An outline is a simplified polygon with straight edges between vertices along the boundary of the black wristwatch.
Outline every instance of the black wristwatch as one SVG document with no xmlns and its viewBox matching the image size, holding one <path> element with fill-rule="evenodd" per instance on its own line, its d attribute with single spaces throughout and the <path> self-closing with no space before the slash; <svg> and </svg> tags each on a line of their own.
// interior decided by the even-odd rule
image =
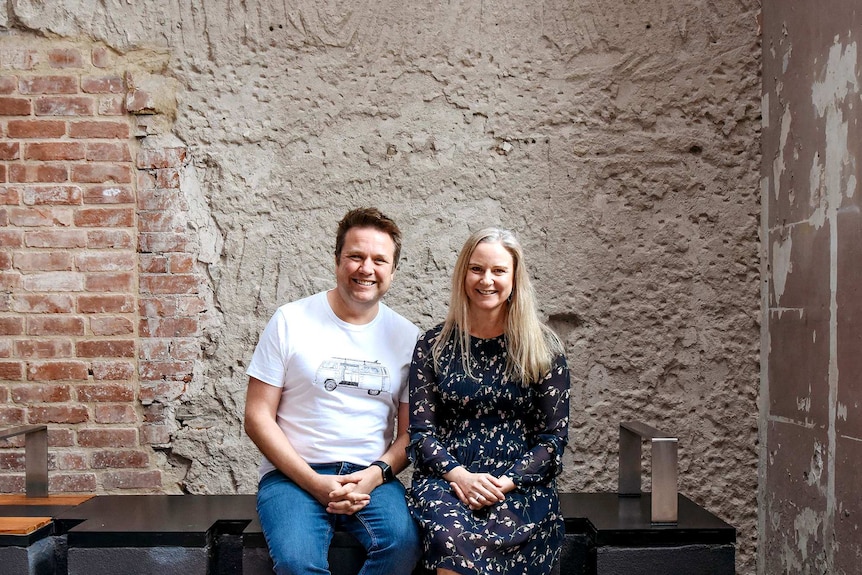
<svg viewBox="0 0 862 575">
<path fill-rule="evenodd" d="M 380 468 L 382 472 L 383 478 L 384 483 L 391 481 L 395 478 L 394 474 L 390 465 L 383 461 L 378 460 L 371 463 L 369 467 L 372 466 L 376 466 Z"/>
</svg>

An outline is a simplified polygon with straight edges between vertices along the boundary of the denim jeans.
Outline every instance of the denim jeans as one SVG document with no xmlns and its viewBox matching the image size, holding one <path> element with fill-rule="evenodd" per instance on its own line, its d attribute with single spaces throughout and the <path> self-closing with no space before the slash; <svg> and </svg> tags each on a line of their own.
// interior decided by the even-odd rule
<svg viewBox="0 0 862 575">
<path fill-rule="evenodd" d="M 331 514 L 315 499 L 283 474 L 276 470 L 265 475 L 260 482 L 257 497 L 257 510 L 276 573 L 280 575 L 296 575 L 329 574 L 328 551 L 335 528 L 350 532 L 366 550 L 368 558 L 358 575 L 410 575 L 421 554 L 417 528 L 407 508 L 404 488 L 398 480 L 382 484 L 371 493 L 370 503 L 354 515 Z M 317 473 L 345 475 L 364 468 L 350 463 L 311 464 Z"/>
</svg>

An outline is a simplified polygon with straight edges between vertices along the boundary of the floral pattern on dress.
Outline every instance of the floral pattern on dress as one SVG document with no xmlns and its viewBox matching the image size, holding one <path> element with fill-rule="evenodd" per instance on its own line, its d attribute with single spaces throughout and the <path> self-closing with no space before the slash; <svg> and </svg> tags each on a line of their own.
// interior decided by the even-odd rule
<svg viewBox="0 0 862 575">
<path fill-rule="evenodd" d="M 458 344 L 454 339 L 445 345 L 437 371 L 430 351 L 442 328 L 438 326 L 422 336 L 415 347 L 409 378 L 410 394 L 409 456 L 415 468 L 407 503 L 419 523 L 423 540 L 425 568 L 443 567 L 464 575 L 548 575 L 555 563 L 564 538 L 564 527 L 554 480 L 561 470 L 562 457 L 568 438 L 569 406 L 569 374 L 565 356 L 556 357 L 547 375 L 533 386 L 508 377 L 505 372 L 507 357 L 505 336 L 488 339 L 471 338 L 471 378 L 464 371 Z M 500 503 L 474 511 L 459 501 L 443 475 L 461 464 L 470 471 L 509 476 L 517 486 Z"/>
</svg>

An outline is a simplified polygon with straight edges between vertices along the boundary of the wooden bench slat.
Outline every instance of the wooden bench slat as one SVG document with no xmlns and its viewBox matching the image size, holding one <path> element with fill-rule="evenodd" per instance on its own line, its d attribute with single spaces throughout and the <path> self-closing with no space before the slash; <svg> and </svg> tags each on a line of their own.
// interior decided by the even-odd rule
<svg viewBox="0 0 862 575">
<path fill-rule="evenodd" d="M 94 494 L 72 495 L 50 495 L 47 497 L 28 497 L 24 494 L 6 494 L 0 496 L 0 506 L 9 505 L 59 505 L 76 506 L 94 497 Z"/>
<path fill-rule="evenodd" d="M 52 518 L 48 517 L 0 517 L 0 534 L 26 535 L 31 533 L 46 525 L 51 523 Z"/>
</svg>

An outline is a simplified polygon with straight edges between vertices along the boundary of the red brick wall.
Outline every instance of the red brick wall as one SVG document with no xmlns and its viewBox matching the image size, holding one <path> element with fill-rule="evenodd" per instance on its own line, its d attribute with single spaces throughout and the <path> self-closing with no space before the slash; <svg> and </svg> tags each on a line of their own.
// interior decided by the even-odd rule
<svg viewBox="0 0 862 575">
<path fill-rule="evenodd" d="M 51 492 L 150 490 L 163 488 L 163 472 L 157 468 L 151 444 L 168 445 L 171 428 L 164 420 L 163 403 L 182 395 L 199 354 L 197 316 L 204 311 L 182 215 L 178 173 L 187 160 L 185 149 L 142 149 L 138 137 L 146 137 L 152 114 L 158 112 L 150 94 L 134 87 L 136 70 L 125 68 L 123 58 L 97 45 L 8 36 L 0 41 L 0 428 L 36 423 L 49 425 L 49 488 Z M 0 492 L 23 491 L 23 440 L 0 441 Z"/>
</svg>

